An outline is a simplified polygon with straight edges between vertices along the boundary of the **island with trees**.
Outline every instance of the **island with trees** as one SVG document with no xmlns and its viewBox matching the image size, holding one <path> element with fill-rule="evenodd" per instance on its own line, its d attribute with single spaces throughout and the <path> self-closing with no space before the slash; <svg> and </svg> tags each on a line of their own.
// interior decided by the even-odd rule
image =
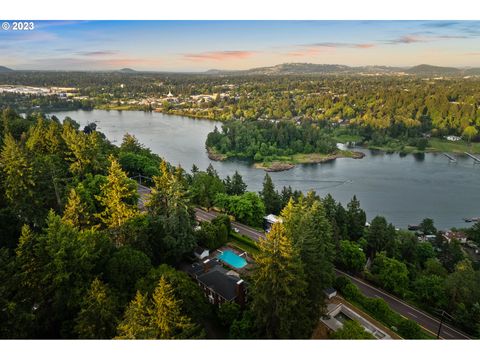
<svg viewBox="0 0 480 360">
<path fill-rule="evenodd" d="M 270 171 L 278 171 L 291 169 L 295 164 L 310 163 L 319 163 L 333 160 L 342 157 L 362 158 L 364 154 L 360 152 L 347 150 L 341 150 L 337 148 L 336 143 L 328 131 L 323 128 L 321 123 L 315 122 L 304 122 L 300 124 L 293 121 L 242 121 L 238 120 L 228 122 L 223 125 L 221 133 L 216 126 L 214 131 L 208 134 L 206 141 L 206 147 L 211 160 L 225 160 L 231 158 L 247 159 L 255 162 L 255 166 Z"/>
</svg>

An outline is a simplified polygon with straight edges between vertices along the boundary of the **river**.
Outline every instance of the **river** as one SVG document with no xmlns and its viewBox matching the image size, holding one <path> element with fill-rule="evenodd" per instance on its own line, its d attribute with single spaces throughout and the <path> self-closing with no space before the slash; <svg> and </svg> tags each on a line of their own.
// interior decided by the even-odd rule
<svg viewBox="0 0 480 360">
<path fill-rule="evenodd" d="M 426 154 L 422 156 L 389 154 L 359 148 L 367 156 L 362 159 L 338 159 L 329 163 L 297 166 L 292 170 L 270 174 L 278 189 L 289 185 L 293 188 L 305 191 L 312 189 L 323 196 L 329 193 L 338 201 L 346 205 L 355 193 L 366 213 L 369 221 L 378 214 L 384 216 L 397 227 L 406 228 L 408 224 L 417 224 L 424 218 L 429 217 L 434 219 L 437 228 L 443 229 L 469 226 L 462 219 L 466 217 L 480 217 L 480 164 L 474 164 L 473 160 L 465 156 L 458 156 L 458 163 L 451 163 L 443 154 Z M 83 126 L 91 122 L 97 123 L 97 129 L 105 134 L 115 144 L 120 145 L 123 135 L 127 132 L 136 136 L 140 142 L 173 164 L 180 165 L 189 171 L 194 163 L 203 170 L 212 162 L 221 177 L 233 174 L 236 169 L 240 172 L 250 191 L 260 191 L 265 171 L 253 168 L 251 164 L 241 161 L 214 162 L 209 159 L 204 146 L 206 136 L 216 125 L 220 127 L 221 123 L 178 116 L 138 111 L 107 111 L 101 110 L 83 111 L 54 112 L 61 121 L 67 115 Z"/>
</svg>

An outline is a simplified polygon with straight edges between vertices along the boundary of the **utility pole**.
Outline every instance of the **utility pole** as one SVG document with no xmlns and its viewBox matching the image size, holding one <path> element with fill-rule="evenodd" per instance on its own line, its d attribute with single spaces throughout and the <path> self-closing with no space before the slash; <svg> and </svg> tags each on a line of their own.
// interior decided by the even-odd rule
<svg viewBox="0 0 480 360">
<path fill-rule="evenodd" d="M 440 337 L 442 327 L 445 317 L 447 317 L 451 320 L 453 320 L 453 316 L 452 316 L 445 311 L 446 310 L 441 310 L 441 315 L 439 326 L 437 334 L 437 339 L 441 338 Z M 439 312 L 440 314 L 440 311 L 438 311 Z"/>
</svg>

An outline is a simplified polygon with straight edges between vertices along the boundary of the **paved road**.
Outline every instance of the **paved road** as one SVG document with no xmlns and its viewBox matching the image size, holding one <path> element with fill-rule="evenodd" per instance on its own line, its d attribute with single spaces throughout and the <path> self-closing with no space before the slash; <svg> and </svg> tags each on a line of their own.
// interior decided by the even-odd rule
<svg viewBox="0 0 480 360">
<path fill-rule="evenodd" d="M 375 298 L 381 298 L 387 302 L 392 309 L 403 316 L 416 322 L 426 330 L 436 336 L 439 326 L 439 320 L 424 312 L 415 308 L 401 300 L 390 294 L 369 284 L 364 281 L 349 275 L 337 269 L 334 271 L 339 275 L 347 276 L 359 289 L 365 296 Z M 440 336 L 443 339 L 470 339 L 468 336 L 461 332 L 444 323 L 442 326 L 442 330 Z"/>
<path fill-rule="evenodd" d="M 424 312 L 415 308 L 394 296 L 367 283 L 362 280 L 347 274 L 339 270 L 335 269 L 337 275 L 342 275 L 348 277 L 359 289 L 365 296 L 375 298 L 381 298 L 385 300 L 391 308 L 403 316 L 416 322 L 426 330 L 436 336 L 439 325 L 439 320 Z M 257 242 L 260 237 L 264 238 L 265 234 L 250 227 L 237 222 L 232 222 L 232 226 L 238 229 L 240 234 L 244 235 Z M 444 323 L 442 329 L 440 336 L 443 339 L 470 339 L 467 335 Z M 219 215 L 218 212 L 202 210 L 196 207 L 195 212 L 196 220 L 205 221 L 210 221 Z M 143 186 L 139 186 L 140 199 L 138 205 L 143 207 L 145 196 L 150 192 L 149 188 Z"/>
</svg>

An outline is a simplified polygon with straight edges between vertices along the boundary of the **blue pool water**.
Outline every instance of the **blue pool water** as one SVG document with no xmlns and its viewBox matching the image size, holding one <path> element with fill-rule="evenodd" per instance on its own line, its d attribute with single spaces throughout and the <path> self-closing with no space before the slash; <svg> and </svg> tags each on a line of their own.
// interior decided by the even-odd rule
<svg viewBox="0 0 480 360">
<path fill-rule="evenodd" d="M 232 251 L 230 250 L 226 250 L 218 256 L 218 259 L 237 269 L 240 269 L 247 265 L 247 263 L 245 259 L 239 256 Z"/>
</svg>

